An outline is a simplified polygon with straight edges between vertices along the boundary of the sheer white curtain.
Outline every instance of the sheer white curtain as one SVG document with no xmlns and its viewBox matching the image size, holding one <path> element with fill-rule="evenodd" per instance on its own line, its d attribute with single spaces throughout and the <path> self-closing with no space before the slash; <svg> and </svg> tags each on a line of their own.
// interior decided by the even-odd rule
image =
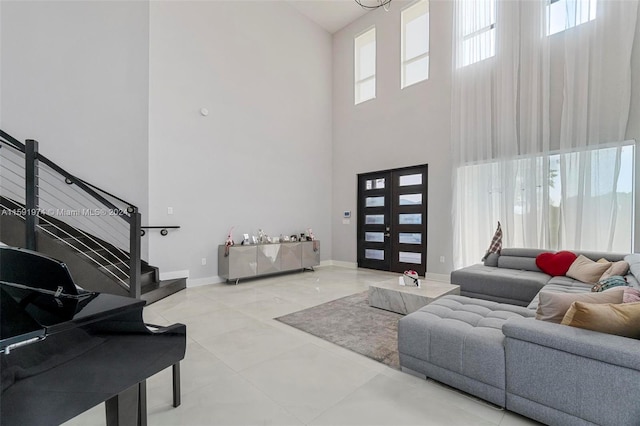
<svg viewBox="0 0 640 426">
<path fill-rule="evenodd" d="M 576 17 L 574 7 L 598 7 L 586 15 L 586 22 L 549 37 L 548 1 L 456 0 L 454 18 L 454 48 L 452 122 L 452 143 L 454 167 L 454 265 L 459 267 L 478 262 L 488 245 L 498 220 L 503 224 L 503 246 L 624 251 L 631 249 L 631 189 L 620 183 L 624 179 L 632 180 L 632 171 L 627 171 L 634 151 L 623 142 L 629 118 L 631 57 L 638 10 L 638 0 L 561 0 L 567 16 Z M 618 195 L 628 189 L 630 195 L 622 201 Z"/>
</svg>

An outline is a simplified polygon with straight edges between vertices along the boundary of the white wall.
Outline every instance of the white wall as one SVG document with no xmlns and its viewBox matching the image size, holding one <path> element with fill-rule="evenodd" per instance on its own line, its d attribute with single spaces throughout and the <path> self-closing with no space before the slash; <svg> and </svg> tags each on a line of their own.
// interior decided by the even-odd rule
<svg viewBox="0 0 640 426">
<path fill-rule="evenodd" d="M 37 139 L 43 154 L 70 172 L 139 206 L 142 212 L 147 212 L 148 167 L 148 2 L 72 1 L 4 1 L 0 2 L 1 75 L 0 80 L 0 128 L 19 139 Z"/>
<path fill-rule="evenodd" d="M 331 102 L 331 36 L 284 2 L 152 2 L 150 17 L 150 75 L 149 222 L 153 225 L 178 225 L 183 227 L 163 238 L 156 233 L 150 235 L 150 261 L 164 272 L 189 270 L 191 283 L 211 282 L 217 275 L 217 245 L 224 243 L 229 227 L 235 226 L 234 239 L 239 244 L 242 233 L 257 234 L 259 227 L 272 235 L 299 233 L 310 227 L 322 242 L 321 259 L 331 259 Z M 209 116 L 199 115 L 201 107 L 209 110 Z M 173 207 L 174 215 L 167 215 L 167 207 Z M 201 258 L 207 258 L 207 265 L 201 265 Z"/>
<path fill-rule="evenodd" d="M 352 263 L 357 261 L 356 240 L 357 174 L 367 172 L 427 163 L 429 167 L 427 251 L 427 273 L 446 274 L 452 269 L 451 172 L 450 146 L 451 62 L 451 31 L 452 3 L 445 1 L 430 1 L 430 72 L 428 80 L 400 90 L 400 10 L 411 2 L 394 0 L 388 13 L 380 9 L 366 15 L 334 35 L 333 135 L 334 139 L 333 166 L 333 206 L 331 217 L 333 228 L 333 259 Z M 377 49 L 376 99 L 354 105 L 353 68 L 353 37 L 372 25 L 376 25 Z M 353 212 L 351 224 L 342 225 L 342 213 L 345 209 Z M 445 256 L 445 263 L 439 263 L 440 256 Z"/>
</svg>

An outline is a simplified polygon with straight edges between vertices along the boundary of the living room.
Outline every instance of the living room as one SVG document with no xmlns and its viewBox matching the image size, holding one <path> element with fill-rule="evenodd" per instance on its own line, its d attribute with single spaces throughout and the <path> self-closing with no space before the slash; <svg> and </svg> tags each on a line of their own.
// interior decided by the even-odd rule
<svg viewBox="0 0 640 426">
<path fill-rule="evenodd" d="M 388 12 L 382 8 L 366 14 L 331 34 L 284 1 L 126 2 L 24 2 L 3 0 L 0 6 L 1 37 L 0 76 L 0 128 L 21 139 L 38 139 L 41 152 L 77 175 L 140 206 L 144 225 L 177 225 L 181 228 L 164 236 L 151 232 L 141 240 L 143 257 L 159 267 L 163 276 L 185 276 L 193 295 L 220 281 L 216 253 L 232 227 L 237 244 L 243 233 L 256 234 L 261 228 L 276 236 L 311 228 L 322 243 L 321 265 L 350 270 L 336 280 L 345 286 L 327 294 L 337 298 L 363 287 L 370 271 L 356 270 L 357 221 L 344 221 L 344 211 L 357 212 L 357 174 L 423 164 L 429 164 L 427 278 L 444 280 L 459 266 L 452 210 L 454 203 L 453 186 L 453 34 L 454 2 L 429 1 L 429 79 L 401 89 L 400 47 L 400 11 L 413 2 L 393 0 Z M 354 105 L 354 37 L 376 26 L 376 98 Z M 636 26 L 630 64 L 630 106 L 623 140 L 640 140 L 640 26 Z M 480 260 L 497 223 L 488 219 L 477 232 Z M 236 290 L 247 290 L 244 301 L 258 303 L 264 297 L 258 280 Z M 189 305 L 181 311 L 214 308 L 201 302 L 182 295 L 173 303 Z M 480 407 L 493 424 L 514 418 Z M 180 323 L 190 318 L 161 314 L 161 306 L 149 312 Z M 639 202 L 636 196 L 632 223 L 636 230 L 640 225 Z M 399 384 L 399 392 L 410 392 L 420 381 Z M 637 232 L 629 242 L 629 249 L 640 246 Z M 477 403 L 453 396 L 461 407 Z M 315 418 L 311 414 L 295 420 L 308 424 Z M 353 274 L 363 276 L 351 283 L 345 278 Z M 283 293 L 271 292 L 284 304 Z M 189 324 L 196 334 L 202 325 Z"/>
</svg>

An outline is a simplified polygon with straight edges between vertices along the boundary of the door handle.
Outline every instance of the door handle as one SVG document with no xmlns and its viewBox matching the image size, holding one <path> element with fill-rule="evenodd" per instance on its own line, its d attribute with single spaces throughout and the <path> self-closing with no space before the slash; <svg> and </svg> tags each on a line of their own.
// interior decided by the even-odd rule
<svg viewBox="0 0 640 426">
<path fill-rule="evenodd" d="M 388 232 L 383 235 L 386 237 L 390 237 L 390 232 L 389 234 Z"/>
</svg>

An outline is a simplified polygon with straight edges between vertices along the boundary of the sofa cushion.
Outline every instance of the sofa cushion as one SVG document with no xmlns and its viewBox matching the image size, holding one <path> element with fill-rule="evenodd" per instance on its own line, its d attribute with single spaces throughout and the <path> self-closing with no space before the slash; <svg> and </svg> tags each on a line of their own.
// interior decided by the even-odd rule
<svg viewBox="0 0 640 426">
<path fill-rule="evenodd" d="M 535 263 L 535 258 L 540 254 L 548 251 L 549 250 L 520 248 L 507 248 L 501 250 L 500 255 L 497 260 L 498 264 L 497 267 L 504 268 L 537 272 L 542 272 Z"/>
<path fill-rule="evenodd" d="M 536 258 L 540 254 L 545 252 L 549 252 L 549 250 L 542 249 L 520 248 L 503 248 L 500 253 L 502 256 L 525 257 Z"/>
<path fill-rule="evenodd" d="M 419 359 L 443 369 L 457 373 L 504 390 L 504 355 L 502 325 L 511 318 L 533 317 L 534 313 L 526 308 L 460 296 L 446 296 L 400 319 L 398 326 L 399 330 L 398 348 L 400 353 Z"/>
<path fill-rule="evenodd" d="M 552 277 L 549 281 L 540 291 L 560 293 L 570 293 L 574 294 L 579 293 L 590 293 L 592 286 L 577 280 L 565 276 L 563 277 Z M 539 302 L 539 292 L 527 306 L 530 309 L 537 309 Z"/>
<path fill-rule="evenodd" d="M 552 285 L 561 286 L 569 288 L 588 289 L 590 292 L 591 284 L 586 283 L 567 276 L 557 277 L 553 277 L 549 280 L 548 285 Z"/>
<path fill-rule="evenodd" d="M 633 278 L 632 280 L 626 279 L 632 287 L 640 289 L 640 254 L 633 254 L 627 255 L 624 259 L 629 265 L 629 275 Z"/>
<path fill-rule="evenodd" d="M 491 267 L 477 264 L 451 272 L 451 284 L 460 285 L 461 295 L 472 294 L 477 297 L 485 296 L 513 301 L 521 301 L 521 306 L 526 306 L 549 280 L 550 276 L 541 272 L 526 271 Z"/>
<path fill-rule="evenodd" d="M 605 333 L 618 335 L 631 338 L 640 339 L 640 302 L 633 303 L 613 304 L 595 304 L 578 302 L 574 302 L 569 309 L 562 320 L 561 324 Z"/>
<path fill-rule="evenodd" d="M 623 303 L 627 303 L 640 302 L 640 290 L 633 288 L 629 287 L 625 287 L 627 288 L 624 288 Z"/>
<path fill-rule="evenodd" d="M 596 262 L 582 255 L 580 255 L 572 264 L 566 274 L 569 277 L 588 283 L 594 284 L 599 280 L 601 276 L 611 265 L 611 263 L 602 263 Z"/>
<path fill-rule="evenodd" d="M 494 267 L 498 267 L 498 260 L 500 256 L 498 253 L 491 253 L 485 258 L 484 263 L 484 265 L 487 266 Z"/>
<path fill-rule="evenodd" d="M 510 256 L 501 255 L 498 259 L 498 267 L 508 269 L 528 271 L 537 272 L 542 272 L 540 268 L 536 265 L 535 258 L 530 257 L 526 257 Z"/>
<path fill-rule="evenodd" d="M 625 279 L 630 287 L 640 290 L 640 282 L 636 279 L 634 275 L 630 274 L 625 275 Z"/>
<path fill-rule="evenodd" d="M 560 323 L 573 302 L 578 301 L 590 303 L 622 303 L 624 292 L 622 288 L 600 293 L 586 293 L 576 294 L 560 293 L 541 291 L 539 295 L 539 303 L 536 312 L 536 319 L 549 322 Z"/>
<path fill-rule="evenodd" d="M 616 262 L 613 262 L 609 268 L 601 275 L 599 281 L 609 278 L 613 276 L 623 276 L 627 274 L 629 270 L 629 264 L 625 261 L 620 261 Z"/>
<path fill-rule="evenodd" d="M 598 261 L 598 260 L 603 258 L 609 262 L 616 262 L 624 259 L 627 254 L 606 252 L 602 252 L 584 251 L 573 250 L 578 256 L 582 255 L 594 261 Z"/>
<path fill-rule="evenodd" d="M 541 254 L 536 257 L 536 265 L 544 272 L 552 276 L 564 276 L 567 272 L 572 264 L 577 259 L 577 255 L 569 251 L 561 251 L 556 253 L 547 252 Z"/>
</svg>

